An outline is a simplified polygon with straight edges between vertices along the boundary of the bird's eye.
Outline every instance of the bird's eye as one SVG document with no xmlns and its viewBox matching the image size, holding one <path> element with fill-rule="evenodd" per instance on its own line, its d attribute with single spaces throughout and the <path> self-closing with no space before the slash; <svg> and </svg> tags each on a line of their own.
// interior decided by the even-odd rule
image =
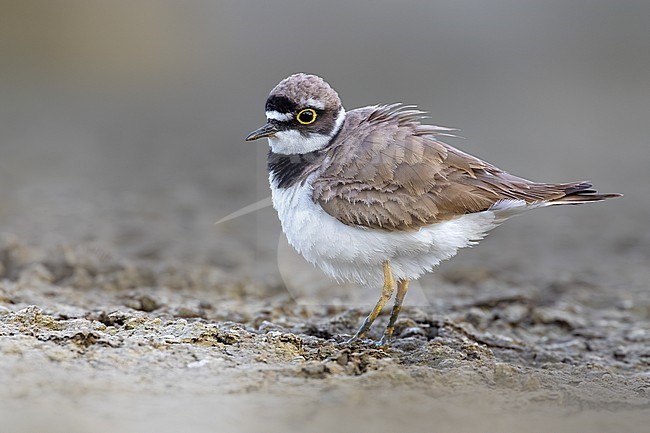
<svg viewBox="0 0 650 433">
<path fill-rule="evenodd" d="M 304 109 L 299 112 L 296 116 L 297 121 L 301 124 L 306 125 L 313 123 L 316 119 L 316 111 L 310 108 L 308 109 Z"/>
</svg>

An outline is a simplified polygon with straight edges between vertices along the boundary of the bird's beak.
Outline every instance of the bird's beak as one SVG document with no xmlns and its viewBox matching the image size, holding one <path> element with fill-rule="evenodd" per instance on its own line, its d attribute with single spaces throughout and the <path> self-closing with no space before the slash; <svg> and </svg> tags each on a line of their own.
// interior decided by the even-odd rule
<svg viewBox="0 0 650 433">
<path fill-rule="evenodd" d="M 266 123 L 265 125 L 249 134 L 245 139 L 247 141 L 252 141 L 261 138 L 272 136 L 279 131 L 275 126 L 270 123 Z"/>
</svg>

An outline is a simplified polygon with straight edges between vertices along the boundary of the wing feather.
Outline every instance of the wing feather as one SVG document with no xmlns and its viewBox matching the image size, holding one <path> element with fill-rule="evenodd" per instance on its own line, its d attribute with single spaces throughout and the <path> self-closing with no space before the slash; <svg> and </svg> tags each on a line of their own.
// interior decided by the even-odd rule
<svg viewBox="0 0 650 433">
<path fill-rule="evenodd" d="M 528 203 L 562 199 L 574 189 L 582 190 L 587 183 L 541 184 L 514 176 L 438 140 L 437 135 L 451 135 L 454 129 L 420 124 L 425 113 L 411 107 L 394 104 L 349 111 L 337 142 L 330 147 L 324 161 L 324 168 L 313 184 L 313 199 L 329 214 L 348 225 L 387 230 L 417 230 L 422 227 L 470 213 L 486 210 L 501 200 L 523 200 Z"/>
</svg>

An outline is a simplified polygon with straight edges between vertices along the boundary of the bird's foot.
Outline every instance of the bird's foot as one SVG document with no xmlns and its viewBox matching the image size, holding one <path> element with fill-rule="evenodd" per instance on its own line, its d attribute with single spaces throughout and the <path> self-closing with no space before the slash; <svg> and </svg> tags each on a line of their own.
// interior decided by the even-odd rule
<svg viewBox="0 0 650 433">
<path fill-rule="evenodd" d="M 364 341 L 365 333 L 357 332 L 356 334 L 347 340 L 346 340 L 344 344 L 347 345 L 355 345 L 363 342 Z"/>
<path fill-rule="evenodd" d="M 391 337 L 386 337 L 386 334 L 384 334 L 380 340 L 376 342 L 377 347 L 382 348 L 387 348 L 390 344 Z"/>
<path fill-rule="evenodd" d="M 378 341 L 367 338 L 363 335 L 355 335 L 347 340 L 343 344 L 346 346 L 369 346 L 381 349 L 385 349 L 389 346 L 390 338 L 385 335 Z"/>
<path fill-rule="evenodd" d="M 392 339 L 393 334 L 394 330 L 394 326 L 389 325 L 384 332 L 381 338 L 377 343 L 378 347 L 385 348 L 389 346 Z"/>
</svg>

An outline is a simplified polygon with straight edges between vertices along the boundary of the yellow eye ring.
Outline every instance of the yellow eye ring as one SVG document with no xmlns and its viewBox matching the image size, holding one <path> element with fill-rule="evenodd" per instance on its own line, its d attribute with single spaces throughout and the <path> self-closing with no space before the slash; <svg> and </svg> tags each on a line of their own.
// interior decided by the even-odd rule
<svg viewBox="0 0 650 433">
<path fill-rule="evenodd" d="M 304 109 L 297 113 L 296 118 L 296 119 L 300 124 L 307 125 L 314 123 L 316 119 L 317 115 L 316 111 L 314 109 L 308 108 L 309 109 Z"/>
</svg>

